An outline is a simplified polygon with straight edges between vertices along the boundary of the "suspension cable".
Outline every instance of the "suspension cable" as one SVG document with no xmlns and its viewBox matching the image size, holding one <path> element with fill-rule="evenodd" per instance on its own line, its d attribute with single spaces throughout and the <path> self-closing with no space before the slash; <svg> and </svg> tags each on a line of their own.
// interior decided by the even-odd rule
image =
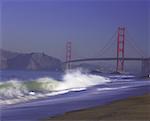
<svg viewBox="0 0 150 121">
<path fill-rule="evenodd" d="M 113 34 L 109 40 L 105 45 L 100 51 L 100 52 L 99 56 L 103 55 L 105 51 L 109 46 L 109 49 L 111 45 L 112 47 L 114 40 L 113 39 L 116 35 L 117 31 L 116 30 L 114 34 Z"/>
<path fill-rule="evenodd" d="M 134 41 L 135 41 L 131 36 L 127 30 L 127 35 L 132 39 L 126 39 L 130 44 L 136 51 L 141 57 L 144 57 L 145 54 L 144 53 L 136 44 Z M 131 40 L 132 40 L 132 41 L 131 42 Z"/>
</svg>

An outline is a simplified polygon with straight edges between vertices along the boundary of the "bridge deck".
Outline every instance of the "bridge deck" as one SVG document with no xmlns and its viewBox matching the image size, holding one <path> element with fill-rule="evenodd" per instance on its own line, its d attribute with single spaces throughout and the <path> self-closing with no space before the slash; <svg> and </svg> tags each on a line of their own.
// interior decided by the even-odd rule
<svg viewBox="0 0 150 121">
<path fill-rule="evenodd" d="M 90 61 L 113 61 L 118 59 L 116 58 L 85 58 L 81 59 L 76 59 L 65 62 L 63 63 L 70 63 L 77 62 Z M 124 58 L 125 61 L 139 61 L 150 60 L 150 58 Z M 123 58 L 119 58 L 120 60 Z"/>
</svg>

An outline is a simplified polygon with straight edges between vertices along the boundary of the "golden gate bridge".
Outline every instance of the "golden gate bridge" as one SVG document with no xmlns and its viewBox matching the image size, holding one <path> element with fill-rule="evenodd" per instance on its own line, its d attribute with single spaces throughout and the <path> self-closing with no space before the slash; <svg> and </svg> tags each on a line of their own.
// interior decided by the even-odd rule
<svg viewBox="0 0 150 121">
<path fill-rule="evenodd" d="M 127 40 L 125 35 L 126 33 L 125 27 L 118 27 L 117 31 L 115 33 L 115 39 L 116 37 L 115 41 L 117 41 L 116 50 L 116 57 L 109 57 L 105 58 L 103 57 L 99 58 L 101 57 L 95 58 L 84 58 L 72 59 L 72 45 L 71 41 L 67 41 L 66 46 L 66 61 L 64 62 L 66 65 L 66 69 L 71 69 L 71 63 L 87 61 L 114 61 L 115 59 L 116 63 L 116 72 L 123 72 L 124 70 L 125 61 L 141 61 L 142 63 L 142 70 L 146 72 L 143 73 L 149 73 L 150 75 L 150 57 L 146 58 L 147 57 L 143 57 L 145 56 L 140 53 L 142 53 L 140 49 L 134 45 L 135 46 L 133 46 L 138 52 L 140 56 L 141 57 L 125 57 L 125 44 L 126 40 Z M 107 47 L 109 43 L 107 44 L 106 44 L 102 50 Z M 134 44 L 130 43 L 131 44 L 133 45 Z M 116 35 L 117 32 L 117 37 Z"/>
</svg>

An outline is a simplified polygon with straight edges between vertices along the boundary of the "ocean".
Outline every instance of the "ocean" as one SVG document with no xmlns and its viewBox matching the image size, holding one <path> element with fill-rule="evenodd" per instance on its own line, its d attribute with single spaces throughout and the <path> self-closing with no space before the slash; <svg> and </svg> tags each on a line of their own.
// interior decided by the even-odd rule
<svg viewBox="0 0 150 121">
<path fill-rule="evenodd" d="M 146 80 L 141 78 L 137 78 L 135 75 L 129 74 L 106 74 L 100 73 L 94 74 L 84 70 L 80 69 L 74 69 L 76 70 L 71 70 L 64 72 L 40 71 L 14 71 L 10 70 L 4 71 L 0 71 L 0 95 L 1 117 L 5 121 L 11 120 L 20 121 L 27 120 L 32 121 L 36 121 L 43 118 L 60 114 L 69 111 L 81 109 L 90 107 L 110 102 L 114 100 L 118 100 L 123 98 L 127 98 L 128 96 L 137 95 L 141 95 L 150 92 L 150 80 Z M 37 112 L 37 117 L 32 116 Z M 39 114 L 39 110 L 43 113 Z M 62 108 L 58 108 L 58 106 Z"/>
</svg>

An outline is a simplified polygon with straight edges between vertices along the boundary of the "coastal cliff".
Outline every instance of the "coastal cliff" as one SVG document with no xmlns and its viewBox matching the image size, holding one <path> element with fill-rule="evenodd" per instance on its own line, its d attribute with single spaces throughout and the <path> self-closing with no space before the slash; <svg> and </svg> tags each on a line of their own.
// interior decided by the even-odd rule
<svg viewBox="0 0 150 121">
<path fill-rule="evenodd" d="M 1 69 L 5 70 L 3 69 L 20 70 L 55 70 L 57 71 L 62 70 L 62 62 L 58 59 L 51 56 L 49 56 L 43 53 L 21 53 L 8 51 L 1 49 L 0 50 L 0 69 Z"/>
</svg>

